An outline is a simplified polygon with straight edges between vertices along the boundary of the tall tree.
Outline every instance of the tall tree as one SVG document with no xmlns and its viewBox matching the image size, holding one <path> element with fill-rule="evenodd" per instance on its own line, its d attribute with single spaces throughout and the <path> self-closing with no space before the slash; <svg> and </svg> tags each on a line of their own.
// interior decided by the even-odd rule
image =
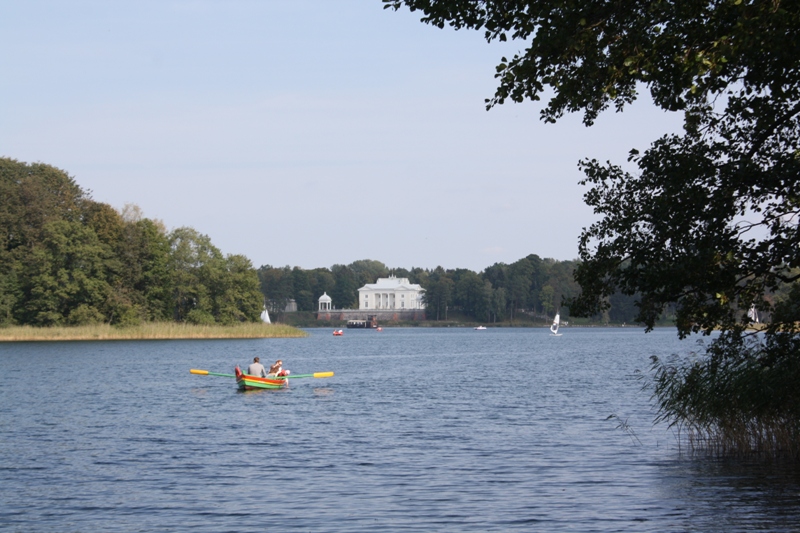
<svg viewBox="0 0 800 533">
<path fill-rule="evenodd" d="M 476 307 L 476 312 L 475 317 L 480 320 L 483 320 L 488 322 L 492 320 L 493 314 L 493 291 L 491 283 L 487 280 L 484 280 Z"/>
<path fill-rule="evenodd" d="M 545 284 L 539 292 L 538 298 L 540 302 L 541 307 L 544 313 L 548 314 L 553 314 L 557 307 L 555 300 L 555 291 L 551 284 Z"/>
<path fill-rule="evenodd" d="M 627 294 L 640 293 L 640 320 L 651 327 L 666 303 L 676 301 L 679 333 L 741 326 L 743 313 L 751 304 L 768 309 L 763 293 L 799 278 L 787 275 L 785 269 L 800 266 L 800 234 L 797 227 L 800 163 L 796 155 L 800 132 L 800 2 L 765 0 L 712 2 L 642 0 L 619 4 L 596 0 L 580 0 L 567 6 L 554 0 L 532 2 L 436 0 L 384 0 L 387 7 L 422 10 L 425 23 L 483 30 L 487 41 L 512 39 L 525 42 L 526 49 L 510 59 L 503 58 L 497 68 L 498 87 L 489 105 L 540 99 L 546 89 L 553 92 L 541 115 L 545 121 L 555 121 L 566 112 L 581 111 L 588 126 L 610 105 L 621 110 L 637 97 L 637 88 L 646 87 L 657 106 L 684 113 L 686 134 L 665 136 L 642 155 L 635 151 L 630 155 L 641 171 L 635 176 L 617 166 L 588 161 L 582 164 L 591 188 L 585 199 L 604 218 L 583 233 L 578 278 L 584 291 L 572 309 L 590 315 L 607 305 L 607 297 L 618 288 Z"/>
<path fill-rule="evenodd" d="M 175 280 L 173 276 L 170 240 L 163 227 L 150 219 L 143 218 L 133 222 L 126 222 L 116 245 L 117 254 L 124 267 L 121 274 L 122 291 L 129 293 L 135 308 L 129 311 L 124 320 L 130 323 L 143 320 L 152 321 L 171 320 L 173 313 L 173 293 Z"/>
<path fill-rule="evenodd" d="M 357 305 L 358 295 L 358 290 L 361 286 L 359 276 L 347 265 L 332 265 L 331 269 L 335 282 L 335 286 L 330 295 L 334 306 L 341 309 L 351 308 Z"/>
<path fill-rule="evenodd" d="M 554 303 L 556 307 L 561 313 L 563 318 L 571 316 L 571 311 L 569 307 L 564 308 L 563 305 L 572 300 L 580 294 L 580 288 L 575 279 L 575 272 L 579 264 L 574 261 L 560 261 L 546 260 L 542 262 L 548 266 L 548 282 L 554 289 L 555 298 Z"/>
<path fill-rule="evenodd" d="M 492 289 L 491 303 L 492 305 L 492 312 L 495 322 L 504 320 L 507 306 L 507 296 L 506 289 L 502 287 Z"/>
<path fill-rule="evenodd" d="M 470 316 L 479 317 L 482 310 L 482 296 L 484 285 L 483 280 L 475 273 L 469 270 L 463 269 L 457 269 L 452 276 L 455 283 L 453 301 L 453 305 L 460 308 L 462 312 Z"/>
<path fill-rule="evenodd" d="M 298 311 L 313 311 L 314 307 L 313 294 L 311 290 L 311 284 L 309 278 L 308 272 L 298 267 L 294 267 L 292 271 L 292 277 L 294 293 L 294 298 L 296 302 Z"/>
<path fill-rule="evenodd" d="M 208 236 L 201 234 L 192 228 L 182 227 L 175 229 L 170 235 L 171 257 L 174 285 L 173 294 L 174 318 L 179 321 L 187 321 L 197 323 L 214 323 L 213 302 L 210 290 L 224 264 L 224 260 L 220 251 L 211 242 Z"/>
<path fill-rule="evenodd" d="M 663 136 L 642 153 L 632 149 L 630 159 L 639 169 L 632 174 L 616 164 L 584 161 L 586 201 L 601 218 L 582 233 L 579 248 L 582 261 L 575 273 L 583 292 L 570 303 L 571 312 L 590 316 L 608 309 L 610 296 L 618 290 L 637 299 L 638 319 L 651 329 L 667 305 L 674 305 L 679 336 L 722 329 L 724 333 L 710 346 L 708 362 L 683 373 L 664 370 L 658 394 L 665 417 L 674 421 L 710 421 L 710 426 L 696 429 L 727 438 L 730 419 L 718 411 L 692 411 L 704 398 L 725 397 L 720 405 L 729 410 L 736 391 L 724 386 L 743 368 L 751 379 L 762 379 L 758 365 L 744 364 L 756 360 L 772 369 L 781 366 L 780 376 L 800 374 L 800 335 L 790 315 L 775 314 L 763 342 L 746 345 L 747 309 L 774 310 L 770 293 L 800 281 L 800 190 L 800 4 L 795 0 L 674 1 L 638 0 L 622 3 L 599 0 L 541 1 L 384 0 L 386 7 L 421 9 L 426 23 L 484 30 L 486 40 L 521 40 L 527 48 L 510 59 L 502 58 L 497 68 L 498 88 L 488 105 L 539 99 L 546 90 L 552 91 L 541 118 L 552 123 L 566 112 L 582 111 L 587 126 L 610 105 L 621 111 L 646 87 L 657 107 L 684 113 L 684 134 Z M 754 397 L 754 402 L 735 404 L 739 420 L 758 420 L 739 442 L 768 442 L 764 434 L 789 434 L 795 450 L 800 432 L 800 396 L 785 389 L 785 381 L 772 383 L 777 393 Z M 672 401 L 681 396 L 692 399 L 688 406 Z"/>
<path fill-rule="evenodd" d="M 448 308 L 452 303 L 455 284 L 446 271 L 440 266 L 432 271 L 426 280 L 426 284 L 421 286 L 426 290 L 423 297 L 426 307 L 426 313 L 430 319 L 435 316 L 435 320 L 447 319 Z"/>
<path fill-rule="evenodd" d="M 79 324 L 103 321 L 116 325 L 131 325 L 146 320 L 163 320 L 171 318 L 201 322 L 254 320 L 253 301 L 260 311 L 262 297 L 251 290 L 257 283 L 255 271 L 246 259 L 240 256 L 223 257 L 207 238 L 190 228 L 179 228 L 168 237 L 162 223 L 144 218 L 139 207 L 127 204 L 121 214 L 109 205 L 95 201 L 65 172 L 48 165 L 23 163 L 0 157 L 0 326 L 17 323 L 40 325 Z"/>
<path fill-rule="evenodd" d="M 111 255 L 111 250 L 99 241 L 95 233 L 78 222 L 58 220 L 46 223 L 42 229 L 42 239 L 26 257 L 24 264 L 24 275 L 21 284 L 25 296 L 21 317 L 23 323 L 42 326 L 63 325 L 78 325 L 112 320 L 107 305 L 113 291 L 107 279 L 107 262 Z"/>
<path fill-rule="evenodd" d="M 379 261 L 365 259 L 355 261 L 348 266 L 352 272 L 354 272 L 358 278 L 359 287 L 369 283 L 375 283 L 379 277 L 387 277 L 389 274 L 389 270 L 386 265 Z"/>
<path fill-rule="evenodd" d="M 261 267 L 258 272 L 261 288 L 268 309 L 271 316 L 276 320 L 283 314 L 289 301 L 293 296 L 294 289 L 292 283 L 291 268 L 287 266 L 280 268 L 272 267 L 267 265 Z"/>
<path fill-rule="evenodd" d="M 3 230 L 0 236 L 3 246 L 9 250 L 40 241 L 47 222 L 58 220 L 80 221 L 83 212 L 81 208 L 88 196 L 66 172 L 49 165 L 39 163 L 33 164 L 22 163 L 12 159 L 0 158 L 0 196 L 3 200 L 0 204 L 0 226 Z"/>
<path fill-rule="evenodd" d="M 526 258 L 523 258 L 510 265 L 509 270 L 510 277 L 508 285 L 508 294 L 510 301 L 510 318 L 513 320 L 516 309 L 525 308 L 529 298 L 531 285 L 533 280 L 534 268 L 530 261 Z"/>
<path fill-rule="evenodd" d="M 537 254 L 529 254 L 526 258 L 532 267 L 531 282 L 527 307 L 535 312 L 537 310 L 538 294 L 545 282 L 543 275 L 543 269 L 542 265 L 543 261 Z"/>
<path fill-rule="evenodd" d="M 243 255 L 233 254 L 226 256 L 224 263 L 224 269 L 216 279 L 216 283 L 212 287 L 212 314 L 217 322 L 224 324 L 230 324 L 240 322 L 256 322 L 260 320 L 260 316 L 263 306 L 263 299 L 260 289 L 260 285 L 257 273 L 249 259 Z"/>
<path fill-rule="evenodd" d="M 494 288 L 506 287 L 508 282 L 509 276 L 508 266 L 504 263 L 496 263 L 484 269 L 483 278 L 491 282 Z"/>
<path fill-rule="evenodd" d="M 335 280 L 333 274 L 326 268 L 318 268 L 310 271 L 310 279 L 312 290 L 314 311 L 318 308 L 318 299 L 325 293 L 331 293 L 335 285 Z"/>
</svg>

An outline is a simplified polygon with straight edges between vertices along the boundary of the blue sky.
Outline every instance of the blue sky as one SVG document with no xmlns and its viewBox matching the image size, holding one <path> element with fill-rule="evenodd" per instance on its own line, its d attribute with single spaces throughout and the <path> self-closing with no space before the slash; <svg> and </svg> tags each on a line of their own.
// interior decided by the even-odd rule
<svg viewBox="0 0 800 533">
<path fill-rule="evenodd" d="M 661 134 L 679 129 L 680 118 L 658 111 L 644 98 L 624 113 L 606 112 L 593 128 L 585 128 L 576 114 L 552 126 L 538 120 L 541 103 L 507 104 L 486 112 L 483 100 L 495 92 L 494 68 L 501 57 L 522 49 L 523 43 L 486 44 L 480 32 L 443 30 L 420 23 L 418 13 L 386 11 L 379 0 L 149 1 L 0 1 L 0 157 L 51 164 L 67 171 L 93 198 L 121 209 L 127 202 L 139 205 L 147 217 L 163 220 L 168 229 L 188 225 L 207 235 L 225 253 L 242 253 L 258 265 L 320 267 L 362 259 L 380 260 L 391 267 L 461 267 L 479 271 L 496 262 L 510 263 L 531 253 L 562 260 L 576 258 L 579 232 L 595 219 L 584 203 L 577 162 L 586 157 L 623 163 L 630 148 L 644 148 Z"/>
</svg>

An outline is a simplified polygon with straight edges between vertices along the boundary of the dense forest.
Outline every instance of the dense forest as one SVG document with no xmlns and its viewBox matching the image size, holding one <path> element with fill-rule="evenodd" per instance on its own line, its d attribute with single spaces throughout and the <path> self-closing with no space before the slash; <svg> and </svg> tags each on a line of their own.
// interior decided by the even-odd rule
<svg viewBox="0 0 800 533">
<path fill-rule="evenodd" d="M 206 236 L 191 228 L 183 227 L 168 232 L 159 221 L 145 218 L 136 206 L 128 205 L 120 213 L 109 205 L 95 201 L 66 172 L 45 164 L 28 164 L 5 158 L 0 158 L 0 265 L 0 325 L 26 324 L 39 326 L 88 324 L 101 322 L 124 326 L 149 321 L 174 321 L 203 324 L 259 321 L 263 303 L 257 272 L 249 260 L 241 255 L 223 255 Z"/>
<path fill-rule="evenodd" d="M 263 266 L 258 271 L 267 304 L 272 316 L 280 316 L 291 299 L 295 300 L 298 311 L 316 311 L 319 297 L 325 292 L 331 297 L 335 308 L 357 308 L 358 288 L 381 277 L 395 276 L 408 278 L 411 282 L 420 284 L 425 290 L 426 315 L 429 320 L 445 320 L 454 312 L 481 322 L 511 321 L 521 313 L 550 319 L 558 309 L 565 318 L 569 318 L 569 309 L 561 306 L 564 301 L 577 295 L 580 289 L 573 277 L 576 261 L 557 261 L 532 254 L 511 264 L 495 263 L 479 273 L 463 268 L 454 269 L 390 268 L 376 260 L 359 260 L 350 264 L 306 270 L 300 268 Z M 610 297 L 610 309 L 594 319 L 601 322 L 631 323 L 636 314 L 634 298 L 618 294 Z"/>
<path fill-rule="evenodd" d="M 380 261 L 366 259 L 343 265 L 305 270 L 300 268 L 263 266 L 256 270 L 248 258 L 241 255 L 223 255 L 207 236 L 185 226 L 168 232 L 160 221 L 145 218 L 136 206 L 127 205 L 120 213 L 109 205 L 95 201 L 66 172 L 45 164 L 28 164 L 0 158 L 0 223 L 2 242 L 0 249 L 0 326 L 22 324 L 41 326 L 104 323 L 125 326 L 150 321 L 172 321 L 204 324 L 258 321 L 265 301 L 272 317 L 279 319 L 292 299 L 300 311 L 316 311 L 318 299 L 324 292 L 331 296 L 335 308 L 357 308 L 358 288 L 392 274 L 423 286 L 428 320 L 441 321 L 456 316 L 482 322 L 507 322 L 523 316 L 547 319 L 559 310 L 564 318 L 571 317 L 566 302 L 581 292 L 573 276 L 579 262 L 543 259 L 533 253 L 511 264 L 496 263 L 477 273 L 468 269 L 389 268 Z M 608 298 L 609 308 L 591 320 L 603 323 L 634 323 L 637 314 L 636 297 L 615 293 Z"/>
</svg>

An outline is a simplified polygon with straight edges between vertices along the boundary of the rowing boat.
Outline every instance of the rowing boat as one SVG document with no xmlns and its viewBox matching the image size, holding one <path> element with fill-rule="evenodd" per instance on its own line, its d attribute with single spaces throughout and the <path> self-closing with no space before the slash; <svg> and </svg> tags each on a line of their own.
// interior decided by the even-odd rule
<svg viewBox="0 0 800 533">
<path fill-rule="evenodd" d="M 288 380 L 285 378 L 269 377 L 265 378 L 244 374 L 237 365 L 235 371 L 235 376 L 237 384 L 240 390 L 278 389 L 285 388 L 288 384 Z"/>
</svg>

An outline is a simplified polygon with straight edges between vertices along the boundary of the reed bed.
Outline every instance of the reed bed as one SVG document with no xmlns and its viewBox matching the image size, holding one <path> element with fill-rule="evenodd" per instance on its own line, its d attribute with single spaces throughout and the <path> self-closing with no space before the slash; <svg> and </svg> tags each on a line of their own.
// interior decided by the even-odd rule
<svg viewBox="0 0 800 533">
<path fill-rule="evenodd" d="M 68 327 L 47 327 L 15 326 L 0 328 L 0 342 L 25 341 L 76 341 L 99 340 L 143 340 L 176 339 L 231 339 L 254 338 L 296 338 L 308 336 L 306 332 L 294 327 L 280 324 L 246 323 L 231 325 L 197 325 L 165 322 L 163 323 L 146 323 L 136 326 L 122 328 L 104 324 Z"/>
<path fill-rule="evenodd" d="M 701 452 L 719 456 L 733 456 L 757 459 L 800 461 L 800 339 L 793 335 L 786 335 L 763 344 L 756 340 L 749 343 L 731 342 L 723 337 L 709 348 L 704 356 L 688 360 L 674 359 L 662 362 L 653 356 L 654 394 L 659 410 L 656 421 L 666 422 L 677 431 L 679 442 L 687 445 L 691 452 Z"/>
</svg>

